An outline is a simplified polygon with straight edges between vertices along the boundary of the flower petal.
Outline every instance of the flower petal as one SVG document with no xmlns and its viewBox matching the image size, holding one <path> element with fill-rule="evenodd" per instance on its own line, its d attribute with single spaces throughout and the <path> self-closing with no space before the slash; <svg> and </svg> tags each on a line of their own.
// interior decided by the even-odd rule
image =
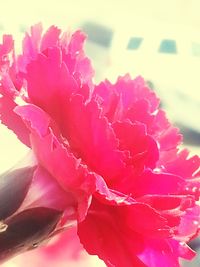
<svg viewBox="0 0 200 267">
<path fill-rule="evenodd" d="M 60 37 L 61 30 L 59 29 L 55 26 L 51 26 L 46 32 L 43 36 L 41 42 L 40 48 L 41 52 L 42 52 L 51 47 L 58 46 L 59 44 L 59 35 Z"/>
<path fill-rule="evenodd" d="M 39 51 L 40 46 L 40 42 L 42 33 L 42 24 L 40 23 L 37 24 L 32 26 L 30 30 L 30 34 L 28 33 L 26 33 L 24 38 L 23 41 L 23 49 L 22 53 L 24 53 L 18 57 L 17 62 L 18 67 L 20 72 L 26 72 L 26 67 L 28 63 L 32 60 L 36 59 L 37 55 Z"/>
<path fill-rule="evenodd" d="M 186 182 L 179 176 L 168 173 L 159 173 L 153 172 L 149 169 L 146 169 L 142 174 L 138 175 L 132 175 L 130 178 L 129 176 L 124 178 L 125 179 L 118 180 L 113 183 L 112 188 L 118 191 L 120 191 L 119 190 L 125 194 L 130 194 L 137 198 L 147 194 L 159 195 L 176 194 L 180 194 L 184 189 L 186 185 Z"/>
<path fill-rule="evenodd" d="M 195 172 L 197 172 L 199 168 L 200 164 L 200 160 L 199 156 L 196 155 L 196 156 L 189 157 L 189 151 L 186 149 L 184 149 L 179 152 L 179 153 L 174 155 L 174 158 L 171 159 L 171 161 L 166 162 L 164 166 L 167 172 L 175 174 L 180 176 L 186 179 L 194 177 Z"/>
<path fill-rule="evenodd" d="M 81 219 L 84 217 L 90 202 L 90 196 L 95 190 L 96 177 L 94 173 L 88 171 L 87 166 L 83 165 L 67 148 L 64 143 L 60 143 L 59 139 L 54 134 L 52 130 L 49 126 L 49 116 L 43 111 L 37 107 L 33 105 L 25 105 L 27 106 L 17 107 L 15 111 L 20 115 L 27 124 L 30 129 L 31 133 L 31 144 L 39 163 L 54 177 L 63 189 L 67 192 L 69 191 L 74 194 L 79 204 L 79 218 Z"/>
<path fill-rule="evenodd" d="M 20 117 L 13 111 L 16 106 L 17 108 L 17 105 L 12 98 L 11 98 L 7 96 L 3 96 L 1 97 L 0 98 L 0 121 L 15 133 L 21 142 L 30 147 L 30 140 L 29 136 L 30 132 Z"/>
<path fill-rule="evenodd" d="M 70 216 L 75 214 L 76 205 L 77 205 L 74 197 L 70 192 L 66 193 L 60 186 L 52 176 L 43 168 L 39 166 L 38 166 L 35 172 L 28 192 L 18 212 L 28 208 L 43 207 L 50 208 L 58 210 L 63 211 L 65 210 L 68 215 L 67 219 L 71 219 L 69 217 L 70 214 Z"/>
<path fill-rule="evenodd" d="M 118 150 L 118 141 L 115 136 L 114 132 L 111 126 L 108 122 L 106 118 L 101 116 L 101 111 L 96 101 L 92 100 L 89 103 L 85 104 L 82 96 L 76 94 L 71 100 L 68 109 L 67 118 L 65 122 L 66 136 L 72 149 L 76 152 L 78 157 L 82 158 L 92 170 L 103 176 L 106 180 L 110 180 L 115 178 L 116 176 L 120 176 L 121 172 L 125 171 L 125 165 L 122 160 L 125 159 L 124 153 Z"/>
<path fill-rule="evenodd" d="M 48 113 L 62 128 L 62 122 L 64 119 L 65 108 L 67 108 L 67 98 L 69 99 L 72 93 L 74 93 L 77 87 L 76 83 L 72 76 L 70 76 L 66 66 L 63 62 L 62 64 L 61 52 L 59 48 L 55 47 L 48 50 L 48 56 L 39 54 L 36 60 L 31 62 L 28 66 L 26 75 L 28 95 L 32 103 L 38 106 Z"/>
<path fill-rule="evenodd" d="M 155 168 L 157 160 L 158 160 L 159 156 L 158 148 L 156 143 L 154 139 L 146 133 L 145 126 L 142 124 L 138 123 L 134 124 L 129 121 L 126 121 L 122 122 L 117 122 L 112 125 L 113 128 L 116 134 L 116 135 L 120 142 L 120 150 L 125 150 L 129 151 L 132 158 L 131 162 L 136 170 L 144 169 L 146 167 Z"/>
<path fill-rule="evenodd" d="M 120 266 L 129 267 L 135 266 L 142 267 L 147 266 L 141 262 L 136 255 L 136 252 L 138 252 L 142 249 L 143 245 L 143 241 L 141 237 L 136 233 L 132 233 L 132 231 L 127 232 L 127 228 L 123 227 L 122 228 L 118 227 L 118 221 L 117 217 L 113 216 L 114 214 L 112 210 L 108 211 L 101 211 L 102 205 L 96 206 L 97 209 L 93 211 L 92 206 L 85 220 L 78 225 L 78 234 L 82 244 L 89 254 L 93 255 L 97 255 L 101 259 L 109 266 L 122 267 Z"/>
<path fill-rule="evenodd" d="M 152 267 L 162 266 L 163 267 L 167 267 L 171 266 L 176 267 L 180 267 L 179 259 L 178 258 L 180 255 L 176 253 L 176 247 L 175 250 L 168 240 L 152 239 L 148 239 L 150 240 L 146 240 L 145 248 L 143 252 L 141 253 L 140 258 L 147 266 Z"/>
</svg>

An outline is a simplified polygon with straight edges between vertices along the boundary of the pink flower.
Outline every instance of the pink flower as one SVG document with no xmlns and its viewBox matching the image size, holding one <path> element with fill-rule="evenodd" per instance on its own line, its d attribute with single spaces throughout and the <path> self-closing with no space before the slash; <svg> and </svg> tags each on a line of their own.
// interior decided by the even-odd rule
<svg viewBox="0 0 200 267">
<path fill-rule="evenodd" d="M 27 208 L 45 207 L 49 210 L 59 211 L 61 215 L 51 231 L 42 237 L 43 241 L 55 233 L 59 226 L 61 231 L 72 220 L 77 221 L 78 235 L 83 246 L 89 254 L 96 255 L 109 266 L 124 267 L 139 266 L 180 266 L 179 258 L 193 259 L 194 252 L 185 244 L 199 233 L 200 209 L 198 204 L 199 196 L 199 172 L 200 160 L 198 156 L 189 157 L 188 150 L 178 150 L 182 139 L 177 128 L 173 127 L 167 119 L 163 110 L 159 109 L 159 99 L 147 86 L 141 76 L 133 80 L 129 75 L 119 78 L 114 85 L 108 81 L 93 85 L 93 70 L 83 50 L 84 35 L 79 30 L 72 35 L 67 33 L 61 34 L 60 30 L 53 26 L 42 36 L 41 24 L 31 27 L 31 34 L 24 37 L 22 55 L 15 57 L 12 36 L 4 36 L 3 43 L 0 48 L 1 88 L 0 109 L 1 121 L 16 134 L 21 141 L 32 149 L 37 161 L 37 167 L 27 193 L 17 214 L 26 212 Z M 34 187 L 36 183 L 39 193 L 35 194 Z"/>
</svg>

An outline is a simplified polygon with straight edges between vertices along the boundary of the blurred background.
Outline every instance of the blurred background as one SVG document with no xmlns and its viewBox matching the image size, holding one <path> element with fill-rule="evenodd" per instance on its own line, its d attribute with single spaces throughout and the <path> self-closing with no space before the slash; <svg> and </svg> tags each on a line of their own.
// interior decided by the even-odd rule
<svg viewBox="0 0 200 267">
<path fill-rule="evenodd" d="M 24 33 L 31 25 L 41 21 L 45 27 L 54 24 L 65 30 L 73 30 L 80 28 L 88 34 L 88 40 L 86 46 L 86 51 L 93 63 L 96 73 L 95 78 L 96 82 L 106 78 L 115 81 L 118 75 L 122 75 L 128 72 L 133 76 L 142 75 L 148 82 L 150 86 L 160 96 L 162 106 L 168 113 L 169 118 L 180 128 L 184 136 L 184 145 L 191 148 L 192 153 L 200 153 L 200 28 L 200 0 L 170 0 L 166 1 L 160 0 L 104 0 L 98 1 L 82 0 L 30 1 L 21 0 L 15 1 L 10 0 L 4 1 L 0 0 L 0 36 L 4 33 L 13 33 L 19 50 L 20 43 Z M 4 171 L 26 154 L 27 150 L 6 128 L 0 125 L 0 172 Z M 183 266 L 198 266 L 198 256 L 197 261 Z M 93 266 L 98 266 L 94 259 Z M 193 244 L 196 249 L 199 245 Z M 89 266 L 86 262 L 84 266 Z"/>
</svg>

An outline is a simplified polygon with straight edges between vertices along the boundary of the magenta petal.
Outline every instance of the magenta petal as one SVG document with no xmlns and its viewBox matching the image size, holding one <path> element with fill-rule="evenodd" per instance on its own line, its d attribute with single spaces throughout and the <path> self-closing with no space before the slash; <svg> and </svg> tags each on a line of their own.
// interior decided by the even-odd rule
<svg viewBox="0 0 200 267">
<path fill-rule="evenodd" d="M 31 32 L 29 35 L 27 32 L 23 40 L 23 54 L 18 57 L 17 61 L 19 70 L 22 72 L 26 72 L 26 67 L 28 63 L 32 60 L 36 59 L 37 55 L 39 51 L 40 46 L 40 42 L 42 33 L 42 26 L 40 23 L 31 27 Z"/>
<path fill-rule="evenodd" d="M 0 45 L 0 55 L 2 60 L 2 56 L 9 54 L 12 50 L 14 45 L 13 38 L 11 35 L 3 35 L 3 44 Z"/>
<path fill-rule="evenodd" d="M 170 229 L 167 224 L 167 220 L 163 217 L 155 210 L 149 206 L 143 203 L 134 203 L 129 206 L 120 207 L 119 210 L 120 217 L 124 219 L 125 225 L 126 225 L 136 232 L 139 233 L 145 237 L 149 236 L 162 237 L 167 237 L 171 235 L 171 233 Z"/>
<path fill-rule="evenodd" d="M 81 90 L 80 90 L 82 95 L 86 95 L 86 91 L 84 88 L 85 85 L 89 86 L 89 93 L 92 88 L 93 88 L 92 79 L 94 75 L 94 70 L 88 57 L 86 57 L 83 47 L 86 37 L 84 33 L 80 31 L 75 31 L 72 35 L 68 33 L 64 33 L 60 40 L 60 45 L 62 49 L 63 63 L 64 61 L 66 65 L 69 70 L 70 74 L 73 75 L 77 82 Z M 86 96 L 89 97 L 89 94 Z"/>
<path fill-rule="evenodd" d="M 181 221 L 178 230 L 178 234 L 179 238 L 180 238 L 186 242 L 188 242 L 190 239 L 194 238 L 199 235 L 199 231 L 200 217 L 199 218 L 200 207 L 197 203 L 193 208 L 186 210 L 185 214 L 181 217 Z"/>
<path fill-rule="evenodd" d="M 12 37 L 13 36 L 5 35 L 3 38 L 3 43 L 0 47 L 0 80 L 1 78 L 0 87 L 0 121 L 15 133 L 18 137 L 25 145 L 30 146 L 29 136 L 29 132 L 25 125 L 19 116 L 15 114 L 13 110 L 17 105 L 15 101 L 15 97 L 18 95 L 18 91 L 15 89 L 14 84 L 10 76 L 12 70 L 8 68 L 11 64 L 9 57 L 9 53 L 13 52 L 13 48 L 14 44 Z"/>
<path fill-rule="evenodd" d="M 109 121 L 114 121 L 116 120 L 114 119 L 119 117 L 118 113 L 120 104 L 119 103 L 119 97 L 115 91 L 111 90 L 109 81 L 105 80 L 107 81 L 102 82 L 94 88 L 93 96 L 97 99 L 99 99 L 100 104 L 101 102 L 102 114 L 107 117 Z"/>
<path fill-rule="evenodd" d="M 92 88 L 93 87 L 92 83 L 92 79 L 94 75 L 94 70 L 89 59 L 85 56 L 85 53 L 83 47 L 86 37 L 84 33 L 80 31 L 75 31 L 72 35 L 68 33 L 64 33 L 60 40 L 60 45 L 62 49 L 62 52 L 63 60 L 68 68 L 71 75 L 73 75 L 80 87 L 83 95 L 85 90 L 84 90 L 83 86 L 87 84 L 88 86 Z M 89 97 L 89 95 L 86 96 Z"/>
<path fill-rule="evenodd" d="M 23 209 L 38 207 L 43 206 L 41 207 L 51 208 L 62 211 L 66 209 L 66 214 L 69 214 L 67 219 L 70 219 L 69 215 L 70 216 L 71 216 L 75 214 L 76 204 L 75 200 L 73 196 L 70 192 L 66 193 L 60 186 L 56 181 L 44 168 L 40 167 L 38 167 L 35 172 L 34 175 L 32 182 L 30 186 L 30 190 L 28 192 L 22 206 L 21 205 L 20 210 L 25 210 Z"/>
<path fill-rule="evenodd" d="M 57 181 L 60 185 L 66 192 L 70 191 L 75 197 L 80 205 L 79 206 L 79 216 L 81 220 L 84 217 L 86 212 L 89 205 L 91 194 L 95 189 L 96 177 L 94 173 L 88 171 L 87 167 L 81 163 L 81 161 L 75 158 L 75 157 L 72 153 L 68 151 L 64 144 L 59 142 L 49 126 L 49 116 L 43 111 L 37 107 L 33 105 L 29 105 L 25 106 L 16 108 L 16 112 L 20 115 L 30 128 L 31 134 L 31 143 L 36 156 L 39 162 Z"/>
<path fill-rule="evenodd" d="M 107 205 L 107 206 L 118 206 L 118 217 L 123 219 L 125 225 L 129 226 L 132 230 L 140 233 L 146 235 L 170 235 L 169 227 L 167 226 L 168 220 L 164 219 L 165 215 L 163 212 L 164 217 L 161 216 L 157 211 L 150 206 L 148 202 L 144 203 L 138 202 L 129 196 L 123 194 L 119 192 L 113 190 L 109 190 L 104 182 L 99 178 L 97 181 L 97 191 L 95 194 L 95 198 L 102 203 Z M 176 203 L 176 209 L 178 204 L 180 205 L 180 200 L 179 203 Z M 110 212 L 112 212 L 112 208 L 110 207 Z M 105 211 L 106 207 L 105 205 Z M 142 202 L 142 197 L 141 200 Z"/>
<path fill-rule="evenodd" d="M 79 95 L 75 95 L 71 100 L 68 109 L 68 116 L 66 120 L 63 124 L 65 125 L 66 133 L 65 135 L 74 151 L 76 151 L 77 155 L 83 159 L 87 163 L 90 168 L 96 172 L 101 175 L 107 180 L 113 179 L 121 173 L 125 168 L 125 164 L 122 162 L 125 158 L 124 153 L 118 150 L 118 141 L 116 138 L 113 130 L 106 118 L 101 116 L 101 111 L 96 101 L 93 100 L 87 104 L 83 102 L 83 97 Z"/>
<path fill-rule="evenodd" d="M 51 26 L 43 36 L 41 42 L 40 50 L 43 52 L 44 51 L 48 48 L 52 47 L 60 45 L 59 44 L 59 36 L 61 32 L 61 30 L 54 26 Z"/>
<path fill-rule="evenodd" d="M 112 125 L 117 137 L 118 138 L 120 142 L 119 147 L 120 145 L 120 150 L 125 150 L 129 151 L 132 158 L 131 162 L 136 171 L 142 169 L 143 172 L 144 167 L 146 167 L 155 168 L 157 160 L 159 159 L 159 154 L 157 144 L 153 138 L 146 133 L 145 125 L 141 124 L 138 123 L 134 124 L 129 121 L 125 121 L 123 122 L 117 122 Z"/>
<path fill-rule="evenodd" d="M 95 198 L 97 199 L 102 203 L 113 206 L 121 206 L 128 205 L 132 204 L 136 202 L 131 196 L 128 196 L 120 192 L 108 188 L 105 182 L 102 178 L 98 176 L 96 182 L 96 187 Z"/>
<path fill-rule="evenodd" d="M 67 97 L 69 101 L 69 96 L 77 90 L 75 81 L 72 76 L 70 76 L 66 66 L 62 61 L 61 52 L 59 48 L 53 48 L 48 50 L 48 56 L 43 55 L 39 54 L 36 61 L 32 61 L 28 66 L 26 75 L 28 95 L 32 103 L 40 107 L 45 110 L 48 114 L 52 116 L 55 121 L 60 125 L 62 124 L 64 114 L 62 113 L 67 106 Z"/>
<path fill-rule="evenodd" d="M 77 54 L 78 53 L 84 53 L 83 49 L 83 45 L 86 38 L 86 35 L 82 32 L 79 30 L 75 32 L 74 32 L 71 37 L 71 39 L 68 46 L 68 51 L 74 58 Z"/>
<path fill-rule="evenodd" d="M 145 123 L 149 126 L 152 122 L 154 116 L 152 114 L 157 108 L 160 100 L 156 97 L 155 93 L 148 88 L 143 78 L 139 77 L 133 80 L 132 80 L 128 74 L 123 77 L 119 77 L 116 83 L 112 84 L 108 81 L 106 81 L 95 88 L 94 93 L 102 98 L 102 106 L 106 114 L 111 121 L 120 120 L 125 118 L 129 118 L 133 122 L 136 120 Z"/>
<path fill-rule="evenodd" d="M 194 197 L 190 195 L 145 195 L 136 199 L 137 201 L 145 203 L 149 205 L 155 209 L 159 211 L 166 210 L 175 210 L 173 209 L 180 210 L 184 210 L 186 209 L 194 206 Z"/>
<path fill-rule="evenodd" d="M 0 99 L 0 121 L 15 133 L 21 142 L 28 146 L 30 146 L 30 139 L 29 134 L 30 136 L 30 132 L 28 129 L 25 125 L 21 118 L 14 112 L 14 108 L 18 106 L 17 105 L 14 101 L 14 100 L 9 97 L 5 96 L 2 96 Z"/>
<path fill-rule="evenodd" d="M 172 160 L 168 162 L 164 165 L 167 172 L 174 173 L 174 174 L 182 176 L 182 177 L 187 179 L 189 178 L 193 178 L 191 177 L 195 175 L 194 174 L 199 168 L 200 162 L 200 158 L 197 156 L 189 157 L 189 151 L 185 149 L 176 154 L 174 158 L 170 159 Z"/>
<path fill-rule="evenodd" d="M 161 265 L 164 267 L 174 266 L 175 267 L 181 267 L 180 263 L 178 259 L 180 257 L 190 260 L 195 257 L 195 252 L 192 250 L 185 244 L 176 240 L 170 239 L 163 240 L 149 239 L 150 240 L 146 240 L 145 248 L 143 253 L 140 255 L 140 259 L 141 259 L 150 267 L 156 267 Z"/>
<path fill-rule="evenodd" d="M 37 134 L 41 136 L 41 137 L 47 135 L 49 131 L 49 129 L 48 128 L 51 120 L 49 116 L 38 107 L 34 105 L 30 104 L 29 104 L 25 106 L 18 106 L 14 109 L 15 113 L 19 115 L 23 120 L 25 122 L 30 122 L 30 127 L 37 132 Z"/>
<path fill-rule="evenodd" d="M 98 210 L 90 210 L 85 220 L 78 225 L 78 234 L 82 244 L 89 254 L 96 255 L 101 259 L 109 266 L 122 267 L 120 266 L 129 267 L 135 266 L 140 267 L 145 267 L 146 265 L 141 262 L 138 258 L 136 254 L 138 252 L 142 249 L 143 243 L 142 237 L 135 233 L 119 225 L 119 222 L 112 211 L 107 210 L 101 210 L 101 205 L 96 207 Z"/>
<path fill-rule="evenodd" d="M 140 254 L 143 249 L 144 239 L 148 236 L 162 237 L 170 235 L 169 229 L 166 224 L 166 220 L 163 218 L 151 208 L 145 204 L 135 203 L 123 206 L 111 206 L 105 205 L 95 200 L 93 200 L 85 220 L 78 225 L 78 234 L 83 245 L 90 254 L 97 254 L 102 259 L 103 259 L 108 266 L 135 266 L 146 266 L 141 262 L 139 261 L 137 255 Z"/>
<path fill-rule="evenodd" d="M 174 175 L 165 173 L 154 173 L 150 170 L 146 170 L 142 175 L 135 177 L 132 183 L 132 189 L 131 189 L 134 195 L 138 197 L 147 194 L 158 194 L 162 195 L 171 194 L 177 194 L 181 191 L 185 184 L 185 181 L 179 176 Z"/>
<path fill-rule="evenodd" d="M 158 138 L 158 140 L 160 145 L 160 149 L 163 150 L 167 150 L 165 151 L 175 148 L 182 140 L 182 136 L 179 132 L 179 129 L 174 127 L 170 125 L 163 133 L 162 132 Z"/>
<path fill-rule="evenodd" d="M 14 46 L 14 42 L 12 36 L 10 35 L 3 35 L 3 44 L 0 44 L 0 71 L 7 69 L 9 66 L 10 61 L 9 63 L 9 60 L 8 55 L 11 51 L 12 52 Z"/>
<path fill-rule="evenodd" d="M 177 153 L 178 149 L 177 147 L 181 144 L 183 138 L 178 129 L 178 128 L 172 126 L 168 120 L 167 121 L 166 115 L 164 111 L 160 109 L 155 116 L 152 124 L 150 128 L 150 134 L 156 139 L 159 144 L 159 148 L 160 156 L 157 166 L 165 166 L 166 163 L 171 161 Z"/>
<path fill-rule="evenodd" d="M 115 89 L 118 93 L 122 95 L 122 100 L 124 108 L 125 113 L 127 109 L 127 108 L 131 108 L 131 106 L 133 107 L 136 102 L 144 99 L 148 102 L 149 106 L 149 111 L 150 113 L 154 112 L 157 108 L 159 104 L 159 100 L 156 95 L 153 91 L 149 89 L 144 79 L 140 76 L 134 79 L 130 79 L 132 78 L 128 75 L 126 75 L 123 77 L 119 77 L 115 85 L 114 84 Z"/>
<path fill-rule="evenodd" d="M 180 242 L 176 240 L 171 240 L 169 241 L 173 247 L 175 253 L 184 259 L 188 260 L 192 260 L 196 255 L 196 252 L 189 247 L 188 245 L 183 242 Z"/>
<path fill-rule="evenodd" d="M 127 110 L 126 114 L 125 112 L 125 117 L 133 122 L 138 121 L 145 124 L 147 128 L 147 132 L 149 130 L 153 122 L 154 118 L 153 114 L 150 113 L 150 109 L 148 101 L 145 99 L 141 99 L 134 103 L 134 105 L 128 109 Z"/>
<path fill-rule="evenodd" d="M 95 188 L 95 175 L 88 172 L 87 167 L 81 164 L 72 154 L 67 151 L 63 145 L 59 143 L 57 139 L 51 134 L 50 134 L 43 138 L 38 138 L 38 136 L 33 134 L 31 139 L 33 148 L 38 159 L 42 166 L 44 166 L 57 181 L 60 185 L 66 192 L 70 191 L 75 197 L 79 205 L 79 216 L 80 220 L 84 217 L 90 202 L 90 195 Z"/>
<path fill-rule="evenodd" d="M 170 240 L 150 239 L 146 241 L 145 248 L 143 252 L 142 254 L 141 252 L 140 259 L 149 267 L 156 267 L 158 266 L 167 267 L 171 266 L 176 267 L 180 267 L 180 264 L 178 258 L 179 254 L 177 254 L 177 250 L 176 246 L 175 249 L 171 243 L 170 245 Z"/>
<path fill-rule="evenodd" d="M 153 208 L 157 210 L 160 214 L 162 216 L 167 220 L 169 226 L 173 229 L 175 230 L 176 227 L 176 232 L 177 234 L 177 230 L 180 225 L 181 221 L 181 217 L 185 217 L 185 213 L 187 213 L 189 209 L 194 209 L 195 205 L 195 200 L 193 196 L 187 195 L 189 196 L 173 195 L 145 195 L 145 196 L 138 198 L 137 197 L 137 201 L 140 201 L 149 205 Z M 192 229 L 192 232 L 195 233 L 194 229 Z"/>
</svg>

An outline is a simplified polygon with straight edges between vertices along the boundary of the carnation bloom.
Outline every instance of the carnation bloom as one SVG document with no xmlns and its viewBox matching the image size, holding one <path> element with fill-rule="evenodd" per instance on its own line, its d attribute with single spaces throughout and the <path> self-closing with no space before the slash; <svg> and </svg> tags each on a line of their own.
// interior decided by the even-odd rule
<svg viewBox="0 0 200 267">
<path fill-rule="evenodd" d="M 30 166 L 4 174 L 5 179 L 11 176 L 20 181 L 16 206 L 4 195 L 2 199 L 10 204 L 5 209 L 5 214 L 1 219 L 5 227 L 0 234 L 1 258 L 3 259 L 19 252 L 30 249 L 59 232 L 66 230 L 69 225 L 77 225 L 77 233 L 81 243 L 89 254 L 98 256 L 107 266 L 126 267 L 136 266 L 141 267 L 148 266 L 179 267 L 179 258 L 192 259 L 195 253 L 185 244 L 198 235 L 200 210 L 198 203 L 199 197 L 199 172 L 200 160 L 198 156 L 189 157 L 189 152 L 178 148 L 182 139 L 177 128 L 173 127 L 167 119 L 164 111 L 159 108 L 159 100 L 140 76 L 133 80 L 129 75 L 122 76 L 113 84 L 106 80 L 98 85 L 94 84 L 92 79 L 94 73 L 89 60 L 85 55 L 83 49 L 85 35 L 79 31 L 73 34 L 65 33 L 61 35 L 61 31 L 53 25 L 42 35 L 42 28 L 40 24 L 31 27 L 31 33 L 26 35 L 23 42 L 23 50 L 21 56 L 16 56 L 12 37 L 4 34 L 3 43 L 0 47 L 0 70 L 1 80 L 0 117 L 2 122 L 17 135 L 18 139 L 32 150 L 35 160 Z M 12 226 L 20 228 L 16 240 L 12 233 Z M 25 230 L 27 225 L 31 230 L 28 234 Z M 37 226 L 33 229 L 33 217 Z M 63 251 L 69 248 L 62 246 Z M 6 248 L 4 239 L 8 244 Z M 13 242 L 13 238 L 18 242 Z"/>
</svg>

